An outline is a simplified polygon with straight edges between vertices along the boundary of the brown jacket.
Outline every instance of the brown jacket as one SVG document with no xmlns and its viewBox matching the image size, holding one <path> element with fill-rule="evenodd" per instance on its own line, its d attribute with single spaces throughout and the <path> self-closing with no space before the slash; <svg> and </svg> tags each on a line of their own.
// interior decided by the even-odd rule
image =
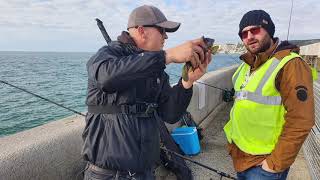
<svg viewBox="0 0 320 180">
<path fill-rule="evenodd" d="M 236 172 L 241 172 L 251 167 L 258 165 L 266 158 L 268 167 L 278 172 L 285 170 L 292 165 L 303 143 L 315 122 L 313 87 L 313 83 L 310 66 L 300 58 L 295 58 L 287 63 L 277 75 L 275 87 L 279 90 L 284 106 L 286 110 L 284 127 L 282 132 L 274 149 L 271 154 L 265 155 L 251 155 L 242 151 L 233 143 L 228 145 L 229 154 L 231 154 Z M 265 62 L 272 57 L 275 57 L 280 60 L 291 52 L 299 52 L 299 48 L 286 42 L 279 44 L 275 38 L 276 43 L 265 52 L 258 54 L 256 57 L 250 53 L 243 54 L 240 58 L 245 62 L 251 66 L 251 73 L 259 67 Z"/>
</svg>

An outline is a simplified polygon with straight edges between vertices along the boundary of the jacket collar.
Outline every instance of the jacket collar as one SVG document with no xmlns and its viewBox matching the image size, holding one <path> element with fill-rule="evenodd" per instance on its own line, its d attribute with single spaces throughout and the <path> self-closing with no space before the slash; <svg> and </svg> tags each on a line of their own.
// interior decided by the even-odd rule
<svg viewBox="0 0 320 180">
<path fill-rule="evenodd" d="M 118 36 L 117 39 L 119 42 L 126 44 L 130 44 L 134 46 L 136 46 L 136 45 L 134 41 L 131 36 L 130 36 L 128 32 L 124 31 L 122 31 L 121 35 Z"/>
<path fill-rule="evenodd" d="M 288 55 L 292 52 L 299 54 L 300 49 L 299 48 L 299 47 L 287 41 L 284 41 L 280 42 L 278 38 L 275 38 L 274 41 L 275 42 L 273 46 L 270 47 L 267 51 L 260 53 L 256 55 L 252 54 L 253 53 L 248 52 L 240 56 L 241 61 L 242 60 L 249 65 L 250 65 L 251 69 L 251 71 L 254 71 L 272 57 L 274 57 L 278 59 L 279 60 L 283 59 L 284 57 Z"/>
<path fill-rule="evenodd" d="M 250 65 L 251 69 L 251 71 L 253 71 L 255 70 L 263 64 L 269 59 L 271 58 L 275 51 L 279 43 L 279 39 L 277 38 L 275 38 L 274 41 L 275 42 L 269 49 L 264 52 L 259 53 L 257 54 L 253 54 L 249 52 L 246 53 L 240 56 L 241 61 L 242 60 L 249 65 Z"/>
</svg>

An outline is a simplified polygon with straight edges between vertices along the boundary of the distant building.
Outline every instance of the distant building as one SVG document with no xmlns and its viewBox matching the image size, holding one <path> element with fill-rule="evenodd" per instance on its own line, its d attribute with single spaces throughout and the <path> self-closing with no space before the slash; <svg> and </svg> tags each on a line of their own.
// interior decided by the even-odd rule
<svg viewBox="0 0 320 180">
<path fill-rule="evenodd" d="M 228 44 L 224 44 L 220 45 L 219 52 L 219 53 L 232 54 L 242 54 L 246 52 L 246 51 L 245 47 L 241 44 L 237 43 L 239 44 L 235 44 L 227 43 Z"/>
<path fill-rule="evenodd" d="M 315 56 L 320 57 L 320 42 L 312 44 L 301 46 L 300 49 L 300 54 L 303 55 Z"/>
<path fill-rule="evenodd" d="M 320 39 L 315 39 L 311 40 L 294 40 L 289 42 L 295 44 L 300 47 L 300 54 L 303 58 L 310 66 L 315 67 L 316 67 L 317 70 L 320 71 Z"/>
</svg>

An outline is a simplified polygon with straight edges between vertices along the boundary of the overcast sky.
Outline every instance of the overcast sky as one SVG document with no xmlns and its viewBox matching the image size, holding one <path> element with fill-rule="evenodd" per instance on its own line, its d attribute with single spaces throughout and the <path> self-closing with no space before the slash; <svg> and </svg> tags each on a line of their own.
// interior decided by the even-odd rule
<svg viewBox="0 0 320 180">
<path fill-rule="evenodd" d="M 245 12 L 254 9 L 263 9 L 271 15 L 276 27 L 276 34 L 274 35 L 286 40 L 291 4 L 291 0 L 241 0 L 237 1 L 233 0 L 145 0 L 138 1 L 130 0 L 0 0 L 0 51 L 77 51 L 94 52 L 105 44 L 104 40 L 97 27 L 94 19 L 98 16 L 103 22 L 112 39 L 115 39 L 120 32 L 126 29 L 127 20 L 130 12 L 136 7 L 145 4 L 153 5 L 162 10 L 169 20 L 177 21 L 182 23 L 180 29 L 175 33 L 170 33 L 166 47 L 171 47 L 184 41 L 196 38 L 204 35 L 210 37 L 215 38 L 217 43 L 236 43 L 240 41 L 237 34 L 239 21 Z M 320 5 L 319 0 L 304 0 L 302 1 L 294 0 L 293 12 L 289 39 L 311 39 L 320 38 Z"/>
</svg>

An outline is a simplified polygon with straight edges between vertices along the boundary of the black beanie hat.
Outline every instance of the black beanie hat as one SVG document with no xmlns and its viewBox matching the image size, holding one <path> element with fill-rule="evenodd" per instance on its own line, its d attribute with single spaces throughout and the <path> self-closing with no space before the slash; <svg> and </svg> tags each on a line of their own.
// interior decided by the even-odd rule
<svg viewBox="0 0 320 180">
<path fill-rule="evenodd" d="M 267 31 L 271 38 L 273 38 L 275 30 L 275 26 L 269 14 L 263 10 L 254 10 L 247 12 L 242 18 L 239 24 L 239 32 L 238 34 L 241 40 L 241 33 L 244 28 L 248 26 L 260 25 Z"/>
</svg>

